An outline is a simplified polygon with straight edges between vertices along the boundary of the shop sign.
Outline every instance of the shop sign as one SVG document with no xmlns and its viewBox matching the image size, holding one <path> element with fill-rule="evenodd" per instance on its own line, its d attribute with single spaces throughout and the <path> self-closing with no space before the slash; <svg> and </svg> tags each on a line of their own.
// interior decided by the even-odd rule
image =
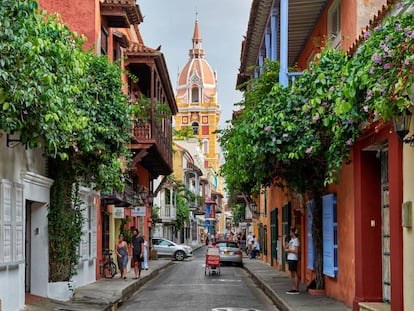
<svg viewBox="0 0 414 311">
<path fill-rule="evenodd" d="M 114 218 L 118 218 L 123 219 L 124 217 L 124 208 L 122 207 L 114 207 L 113 212 Z"/>
<path fill-rule="evenodd" d="M 131 209 L 131 216 L 134 217 L 145 217 L 146 215 L 146 207 L 144 206 L 136 206 Z"/>
</svg>

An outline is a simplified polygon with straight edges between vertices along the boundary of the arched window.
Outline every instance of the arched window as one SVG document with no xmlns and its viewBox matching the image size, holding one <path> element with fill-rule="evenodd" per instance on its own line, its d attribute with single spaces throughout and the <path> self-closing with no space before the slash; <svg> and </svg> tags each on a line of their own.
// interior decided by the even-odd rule
<svg viewBox="0 0 414 311">
<path fill-rule="evenodd" d="M 193 133 L 194 135 L 198 135 L 199 133 L 199 124 L 197 122 L 193 122 L 192 125 Z"/>
<path fill-rule="evenodd" d="M 192 87 L 192 93 L 191 91 L 192 98 L 192 102 L 197 103 L 199 102 L 199 90 L 197 86 L 193 86 L 195 87 Z"/>
</svg>

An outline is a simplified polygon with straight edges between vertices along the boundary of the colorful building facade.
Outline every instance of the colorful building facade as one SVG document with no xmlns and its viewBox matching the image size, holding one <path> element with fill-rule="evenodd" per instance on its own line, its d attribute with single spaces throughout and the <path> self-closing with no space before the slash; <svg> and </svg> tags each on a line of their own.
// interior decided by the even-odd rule
<svg viewBox="0 0 414 311">
<path fill-rule="evenodd" d="M 402 226 L 402 201 L 410 202 L 410 196 L 402 189 L 408 189 L 410 182 L 403 174 L 403 166 L 409 165 L 410 150 L 403 152 L 403 146 L 394 131 L 391 123 L 373 123 L 366 128 L 352 150 L 351 160 L 341 168 L 338 184 L 328 186 L 324 198 L 331 198 L 330 207 L 337 217 L 333 223 L 336 240 L 334 247 L 337 259 L 332 265 L 332 273 L 324 273 L 326 294 L 349 305 L 355 310 L 366 307 L 375 308 L 376 304 L 394 310 L 410 310 L 409 295 L 404 295 L 410 287 L 410 281 L 405 277 L 410 268 L 403 263 L 408 261 L 405 252 L 411 253 L 410 245 L 411 229 Z M 350 1 L 311 1 L 296 7 L 296 0 L 286 1 L 253 1 L 247 34 L 242 47 L 240 73 L 237 80 L 239 85 L 251 78 L 261 74 L 260 68 L 266 58 L 280 62 L 279 82 L 286 85 L 290 79 L 295 79 L 321 49 L 326 46 L 345 50 L 352 56 L 362 37 L 361 32 L 374 21 L 378 23 L 391 7 L 391 1 L 358 2 Z M 281 270 L 287 270 L 281 245 L 283 236 L 292 225 L 300 231 L 301 249 L 300 273 L 302 282 L 308 286 L 314 277 L 312 262 L 312 236 L 309 225 L 312 221 L 312 201 L 304 195 L 286 196 L 279 188 L 265 188 L 260 197 L 254 199 L 257 205 L 254 215 L 255 232 L 259 237 L 263 251 L 262 259 Z M 295 23 L 300 18 L 302 23 Z M 326 257 L 326 267 L 329 261 Z"/>
</svg>

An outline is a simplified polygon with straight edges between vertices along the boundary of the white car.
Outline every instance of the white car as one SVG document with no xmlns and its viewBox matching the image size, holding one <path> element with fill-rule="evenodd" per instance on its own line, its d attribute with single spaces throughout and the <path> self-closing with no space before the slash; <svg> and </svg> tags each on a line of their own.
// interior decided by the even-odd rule
<svg viewBox="0 0 414 311">
<path fill-rule="evenodd" d="M 175 260 L 180 261 L 184 260 L 185 258 L 193 256 L 193 251 L 191 247 L 183 244 L 177 244 L 167 239 L 159 237 L 152 237 L 152 245 L 153 249 L 157 251 L 158 256 L 172 256 Z"/>
</svg>

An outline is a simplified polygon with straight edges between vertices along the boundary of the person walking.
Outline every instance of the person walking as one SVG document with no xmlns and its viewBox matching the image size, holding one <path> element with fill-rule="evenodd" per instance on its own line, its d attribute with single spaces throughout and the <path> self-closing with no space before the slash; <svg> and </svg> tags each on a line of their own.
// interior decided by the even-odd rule
<svg viewBox="0 0 414 311">
<path fill-rule="evenodd" d="M 117 242 L 115 245 L 115 250 L 117 257 L 118 263 L 118 267 L 120 271 L 121 275 L 121 278 L 126 279 L 126 270 L 128 262 L 128 245 L 126 241 L 124 241 L 124 237 L 121 233 Z"/>
<path fill-rule="evenodd" d="M 251 259 L 255 259 L 260 253 L 260 245 L 258 241 L 257 240 L 253 234 L 253 244 L 251 254 Z"/>
<path fill-rule="evenodd" d="M 299 294 L 299 279 L 297 271 L 298 267 L 299 253 L 300 242 L 298 238 L 299 233 L 297 229 L 291 227 L 290 232 L 290 239 L 288 243 L 286 243 L 286 237 L 284 234 L 284 248 L 287 254 L 287 258 L 289 270 L 291 274 L 292 285 L 292 289 L 286 292 L 288 294 Z"/>
<path fill-rule="evenodd" d="M 133 254 L 134 264 L 135 278 L 133 279 L 140 279 L 141 275 L 142 267 L 142 263 L 144 259 L 143 256 L 144 245 L 144 241 L 143 237 L 139 235 L 139 232 L 137 228 L 133 229 Z"/>
<path fill-rule="evenodd" d="M 142 236 L 144 240 L 143 260 L 142 265 L 142 269 L 147 270 L 149 269 L 148 262 L 148 243 L 144 236 Z"/>
</svg>

